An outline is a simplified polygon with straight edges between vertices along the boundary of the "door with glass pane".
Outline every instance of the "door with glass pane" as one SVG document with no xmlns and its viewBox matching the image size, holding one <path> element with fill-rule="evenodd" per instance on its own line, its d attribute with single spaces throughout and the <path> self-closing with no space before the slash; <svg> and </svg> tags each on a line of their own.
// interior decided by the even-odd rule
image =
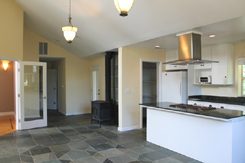
<svg viewBox="0 0 245 163">
<path fill-rule="evenodd" d="M 20 127 L 23 131 L 23 129 L 27 129 L 47 126 L 47 109 L 46 88 L 46 63 L 36 62 L 20 62 L 20 116 Z"/>
</svg>

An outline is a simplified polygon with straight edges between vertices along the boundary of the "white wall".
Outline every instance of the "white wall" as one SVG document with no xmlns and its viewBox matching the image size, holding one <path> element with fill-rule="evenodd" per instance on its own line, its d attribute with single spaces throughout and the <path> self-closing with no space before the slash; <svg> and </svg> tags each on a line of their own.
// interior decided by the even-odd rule
<svg viewBox="0 0 245 163">
<path fill-rule="evenodd" d="M 119 79 L 118 77 L 119 83 L 119 130 L 126 130 L 135 128 L 139 128 L 140 126 L 141 119 L 140 118 L 140 105 L 139 105 L 141 97 L 140 96 L 140 63 L 140 59 L 151 60 L 160 60 L 165 61 L 165 51 L 163 50 L 149 49 L 140 49 L 134 48 L 123 47 L 119 48 L 118 56 L 119 64 Z M 129 93 L 127 95 L 125 92 L 126 89 L 129 89 Z"/>
</svg>

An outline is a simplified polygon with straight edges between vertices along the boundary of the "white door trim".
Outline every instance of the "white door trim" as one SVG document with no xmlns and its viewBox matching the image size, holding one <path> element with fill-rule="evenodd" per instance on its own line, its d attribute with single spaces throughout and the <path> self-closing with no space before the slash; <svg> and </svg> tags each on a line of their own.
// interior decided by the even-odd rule
<svg viewBox="0 0 245 163">
<path fill-rule="evenodd" d="M 140 59 L 140 103 L 144 102 L 143 101 L 143 83 L 142 85 L 143 81 L 143 62 L 149 62 L 156 63 L 157 65 L 157 88 L 156 86 L 157 92 L 157 102 L 160 102 L 161 100 L 161 83 L 162 67 L 162 60 L 154 60 Z M 141 106 L 140 109 L 140 128 L 144 127 L 143 126 L 143 124 L 142 117 L 143 119 L 142 113 L 143 115 L 143 110 Z"/>
</svg>

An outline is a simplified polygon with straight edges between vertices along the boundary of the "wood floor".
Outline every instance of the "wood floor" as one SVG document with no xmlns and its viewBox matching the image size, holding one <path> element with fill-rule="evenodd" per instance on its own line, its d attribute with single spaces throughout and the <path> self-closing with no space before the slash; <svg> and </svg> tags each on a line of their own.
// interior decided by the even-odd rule
<svg viewBox="0 0 245 163">
<path fill-rule="evenodd" d="M 15 117 L 12 115 L 8 116 L 0 116 L 0 136 L 16 131 L 16 126 Z"/>
</svg>

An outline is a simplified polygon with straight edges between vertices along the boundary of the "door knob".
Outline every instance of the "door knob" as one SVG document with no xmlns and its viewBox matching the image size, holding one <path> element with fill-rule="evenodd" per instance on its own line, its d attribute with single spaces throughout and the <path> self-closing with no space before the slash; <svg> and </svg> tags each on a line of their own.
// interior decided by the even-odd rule
<svg viewBox="0 0 245 163">
<path fill-rule="evenodd" d="M 43 99 L 46 99 L 46 97 L 43 97 Z"/>
</svg>

